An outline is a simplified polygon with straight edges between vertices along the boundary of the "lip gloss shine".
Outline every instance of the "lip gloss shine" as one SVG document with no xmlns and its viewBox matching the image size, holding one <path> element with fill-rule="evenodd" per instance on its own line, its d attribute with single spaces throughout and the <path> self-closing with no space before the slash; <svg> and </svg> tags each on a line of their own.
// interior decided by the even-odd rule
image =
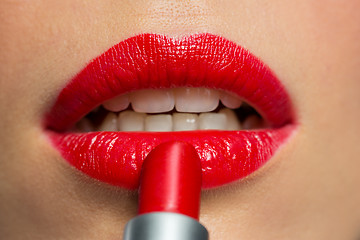
<svg viewBox="0 0 360 240">
<path fill-rule="evenodd" d="M 159 145 L 151 151 L 144 161 L 141 172 L 139 195 L 139 207 L 138 216 L 128 222 L 125 229 L 124 236 L 124 240 L 196 240 L 208 240 L 208 233 L 205 227 L 198 222 L 200 205 L 201 181 L 202 176 L 200 159 L 193 146 L 184 142 L 167 142 Z"/>
<path fill-rule="evenodd" d="M 53 105 L 43 117 L 44 130 L 50 141 L 68 163 L 92 178 L 120 187 L 133 190 L 138 188 L 142 163 L 149 150 L 162 143 L 170 141 L 187 142 L 194 146 L 201 160 L 202 170 L 202 185 L 204 189 L 218 187 L 242 179 L 256 171 L 272 158 L 281 146 L 285 144 L 297 128 L 297 121 L 290 97 L 285 88 L 272 70 L 260 59 L 245 48 L 221 36 L 209 33 L 201 33 L 189 35 L 182 38 L 175 38 L 164 35 L 144 33 L 123 40 L 95 58 L 70 81 L 63 87 Z M 177 132 L 108 132 L 104 131 L 92 132 L 74 132 L 69 129 L 92 110 L 106 101 L 120 95 L 144 89 L 166 89 L 183 87 L 206 88 L 225 91 L 238 97 L 253 107 L 270 124 L 267 128 L 247 131 L 205 130 Z"/>
</svg>

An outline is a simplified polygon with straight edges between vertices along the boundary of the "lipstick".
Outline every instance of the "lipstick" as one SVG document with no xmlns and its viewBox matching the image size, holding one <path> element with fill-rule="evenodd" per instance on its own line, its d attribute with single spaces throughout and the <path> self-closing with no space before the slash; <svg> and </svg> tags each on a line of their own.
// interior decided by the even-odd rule
<svg viewBox="0 0 360 240">
<path fill-rule="evenodd" d="M 141 172 L 139 192 L 139 205 L 138 216 L 128 222 L 125 229 L 124 236 L 125 240 L 166 240 L 170 239 L 175 240 L 208 240 L 208 233 L 205 227 L 198 222 L 199 217 L 202 171 L 199 156 L 191 144 L 183 142 L 167 142 L 159 145 L 150 152 L 144 161 L 142 167 Z"/>
</svg>

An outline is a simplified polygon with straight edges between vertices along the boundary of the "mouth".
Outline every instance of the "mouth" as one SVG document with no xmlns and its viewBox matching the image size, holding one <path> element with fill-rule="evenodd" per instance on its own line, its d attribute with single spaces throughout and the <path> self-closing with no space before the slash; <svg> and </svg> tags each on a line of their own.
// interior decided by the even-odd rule
<svg viewBox="0 0 360 240">
<path fill-rule="evenodd" d="M 93 60 L 62 89 L 54 104 L 44 118 L 45 131 L 55 147 L 72 166 L 91 177 L 107 183 L 129 189 L 137 189 L 139 182 L 140 170 L 144 159 L 152 149 L 163 142 L 174 141 L 188 142 L 194 146 L 202 162 L 202 188 L 214 188 L 244 178 L 263 166 L 290 137 L 296 128 L 294 113 L 290 99 L 284 87 L 267 65 L 244 48 L 220 36 L 204 33 L 177 39 L 155 34 L 142 34 L 125 40 L 114 46 Z"/>
</svg>

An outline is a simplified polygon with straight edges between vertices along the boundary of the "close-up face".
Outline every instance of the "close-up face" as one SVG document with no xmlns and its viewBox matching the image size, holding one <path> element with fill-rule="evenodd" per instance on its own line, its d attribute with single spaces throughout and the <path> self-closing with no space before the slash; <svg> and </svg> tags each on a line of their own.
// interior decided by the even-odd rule
<svg viewBox="0 0 360 240">
<path fill-rule="evenodd" d="M 153 219 L 154 214 L 161 214 L 168 223 L 167 214 L 181 216 L 195 224 L 199 221 L 208 231 L 209 239 L 298 239 L 357 240 L 360 236 L 360 146 L 360 13 L 360 0 L 337 1 L 326 0 L 282 1 L 203 0 L 189 1 L 138 0 L 126 1 L 65 0 L 59 1 L 37 0 L 0 0 L 0 174 L 0 239 L 123 239 L 126 224 L 132 219 Z M 142 231 L 136 224 L 130 225 L 138 232 Z M 159 229 L 166 229 L 159 220 Z"/>
</svg>

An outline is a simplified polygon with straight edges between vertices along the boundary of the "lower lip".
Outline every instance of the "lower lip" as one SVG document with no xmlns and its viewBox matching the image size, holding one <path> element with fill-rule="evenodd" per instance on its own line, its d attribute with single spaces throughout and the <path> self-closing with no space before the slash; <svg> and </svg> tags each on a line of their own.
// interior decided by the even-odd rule
<svg viewBox="0 0 360 240">
<path fill-rule="evenodd" d="M 249 131 L 197 131 L 164 133 L 146 132 L 103 132 L 81 133 L 63 133 L 49 132 L 50 139 L 69 163 L 87 175 L 104 182 L 132 190 L 138 188 L 141 165 L 144 159 L 152 149 L 161 143 L 171 141 L 177 141 L 188 142 L 194 146 L 200 158 L 202 166 L 202 188 L 209 188 L 217 187 L 243 178 L 254 172 L 262 166 L 272 157 L 282 144 L 286 142 L 295 130 L 295 125 L 289 124 L 280 128 Z"/>
</svg>

